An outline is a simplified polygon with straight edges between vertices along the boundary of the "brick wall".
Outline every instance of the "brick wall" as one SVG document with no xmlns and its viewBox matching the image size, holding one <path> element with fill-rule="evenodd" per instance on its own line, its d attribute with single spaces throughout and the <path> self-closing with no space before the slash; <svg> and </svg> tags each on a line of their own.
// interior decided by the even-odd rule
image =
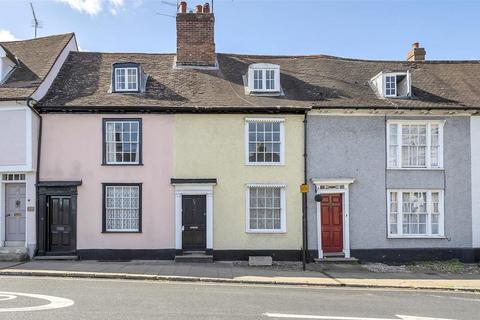
<svg viewBox="0 0 480 320">
<path fill-rule="evenodd" d="M 202 66 L 215 66 L 215 61 L 214 25 L 214 15 L 211 13 L 178 13 L 176 18 L 177 24 L 177 65 Z"/>
</svg>

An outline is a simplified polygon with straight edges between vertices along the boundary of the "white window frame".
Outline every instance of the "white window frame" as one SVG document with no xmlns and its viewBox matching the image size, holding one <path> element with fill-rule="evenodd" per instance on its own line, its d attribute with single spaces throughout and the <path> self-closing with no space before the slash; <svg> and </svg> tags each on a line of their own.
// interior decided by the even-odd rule
<svg viewBox="0 0 480 320">
<path fill-rule="evenodd" d="M 387 189 L 387 238 L 395 239 L 398 238 L 445 238 L 444 225 L 444 191 L 440 189 Z M 403 234 L 403 193 L 409 193 L 411 192 L 425 192 L 427 195 L 427 234 Z M 390 207 L 391 193 L 396 191 L 397 195 L 398 216 L 397 221 L 397 234 L 391 234 L 390 231 Z M 439 234 L 431 234 L 431 218 L 433 209 L 432 200 L 432 193 L 439 193 L 439 223 L 438 221 Z"/>
<path fill-rule="evenodd" d="M 387 98 L 393 98 L 397 97 L 398 98 L 407 97 L 411 95 L 411 75 L 410 71 L 405 72 L 383 73 L 383 96 Z M 397 80 L 397 76 L 403 76 L 407 77 L 407 79 L 408 91 L 406 95 L 399 95 L 398 92 Z M 395 86 L 395 94 L 391 94 L 387 95 L 386 83 L 387 77 L 395 77 L 395 82 L 394 80 Z"/>
<path fill-rule="evenodd" d="M 246 233 L 265 233 L 269 234 L 274 233 L 287 233 L 286 214 L 286 184 L 269 184 L 255 183 L 253 184 L 247 184 L 246 187 L 246 218 L 245 223 L 246 221 Z M 280 220 L 281 225 L 280 229 L 250 229 L 250 188 L 280 188 L 280 201 L 281 209 L 280 216 L 281 222 Z"/>
<path fill-rule="evenodd" d="M 246 165 L 255 166 L 272 166 L 285 165 L 285 118 L 245 118 L 245 159 Z M 280 123 L 280 162 L 251 162 L 249 156 L 249 122 L 263 122 Z"/>
<path fill-rule="evenodd" d="M 135 92 L 139 91 L 139 76 L 138 67 L 115 67 L 114 70 L 114 78 L 115 92 Z M 135 70 L 136 80 L 134 89 L 128 89 L 128 71 L 130 70 Z M 122 89 L 118 87 L 117 77 L 117 73 L 121 70 L 125 70 L 125 88 Z"/>
<path fill-rule="evenodd" d="M 427 169 L 434 170 L 443 170 L 443 160 L 444 128 L 445 120 L 388 120 L 386 124 L 387 125 L 386 132 L 386 138 L 387 142 L 386 147 L 386 154 L 387 168 L 390 169 L 417 170 Z M 402 125 L 427 125 L 427 135 L 426 139 L 427 145 L 425 159 L 425 166 L 403 166 L 402 161 Z M 438 166 L 431 166 L 431 125 L 438 125 L 439 129 L 439 139 L 438 162 Z M 390 163 L 390 127 L 392 124 L 397 125 L 397 139 L 396 166 L 392 166 Z"/>
<path fill-rule="evenodd" d="M 141 125 L 141 120 L 125 119 L 119 118 L 114 120 L 112 119 L 106 119 L 104 127 L 104 134 L 105 138 L 103 142 L 105 145 L 103 146 L 105 154 L 104 157 L 105 157 L 104 162 L 107 165 L 140 165 L 141 151 L 142 137 L 141 129 L 142 123 Z M 137 154 L 136 161 L 108 161 L 108 144 L 113 142 L 114 146 L 118 141 L 111 142 L 107 141 L 108 137 L 108 124 L 113 123 L 114 128 L 117 123 L 127 123 L 127 122 L 131 124 L 136 122 L 138 126 L 137 137 Z M 121 140 L 122 145 L 127 142 L 123 141 L 123 135 Z M 127 143 L 133 143 L 132 141 Z M 124 153 L 123 149 L 121 153 Z M 116 154 L 116 150 L 114 153 Z"/>
<path fill-rule="evenodd" d="M 249 91 L 253 93 L 265 93 L 280 92 L 280 67 L 279 65 L 264 63 L 260 63 L 256 64 L 249 65 L 248 76 L 248 83 Z M 254 72 L 260 70 L 262 74 L 262 89 L 255 89 L 254 80 Z M 267 79 L 266 75 L 267 71 L 274 71 L 274 87 L 270 89 L 267 89 Z"/>
</svg>

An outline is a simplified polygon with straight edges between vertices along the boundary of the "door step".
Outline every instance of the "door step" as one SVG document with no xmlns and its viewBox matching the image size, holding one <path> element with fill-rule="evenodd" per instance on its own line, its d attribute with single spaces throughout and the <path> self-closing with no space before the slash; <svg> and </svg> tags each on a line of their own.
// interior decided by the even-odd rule
<svg viewBox="0 0 480 320">
<path fill-rule="evenodd" d="M 192 263 L 209 263 L 213 262 L 213 255 L 207 255 L 205 251 L 182 251 L 184 252 L 180 255 L 176 255 L 175 258 L 175 262 Z"/>
<path fill-rule="evenodd" d="M 352 258 L 338 257 L 330 257 L 319 258 L 315 259 L 315 262 L 318 263 L 327 263 L 350 264 L 354 264 L 358 263 L 358 259 L 351 257 Z"/>
<path fill-rule="evenodd" d="M 71 256 L 36 256 L 33 258 L 34 260 L 47 261 L 53 261 L 64 260 L 62 261 L 71 260 L 78 260 L 78 256 L 74 255 L 69 255 Z"/>
<path fill-rule="evenodd" d="M 0 247 L 0 261 L 23 261 L 28 260 L 28 257 L 27 248 L 23 247 Z"/>
</svg>

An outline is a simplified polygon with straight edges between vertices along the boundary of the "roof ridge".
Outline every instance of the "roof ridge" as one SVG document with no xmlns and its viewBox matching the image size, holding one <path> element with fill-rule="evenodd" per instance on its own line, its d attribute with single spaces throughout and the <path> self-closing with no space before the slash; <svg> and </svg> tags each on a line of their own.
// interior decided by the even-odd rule
<svg viewBox="0 0 480 320">
<path fill-rule="evenodd" d="M 304 55 L 263 55 L 247 54 L 225 53 L 216 53 L 219 55 L 234 57 L 256 59 L 254 58 L 267 59 L 326 59 L 351 62 L 380 63 L 400 63 L 408 65 L 421 64 L 463 64 L 480 63 L 480 60 L 435 60 L 417 61 L 395 60 L 382 60 L 364 59 L 350 58 L 335 56 L 318 54 Z M 177 55 L 173 52 L 169 53 L 135 52 L 112 52 L 90 51 L 78 51 L 74 54 L 85 54 L 120 55 L 139 55 L 162 56 L 166 56 Z"/>
<path fill-rule="evenodd" d="M 75 33 L 73 32 L 68 32 L 70 33 L 65 33 L 61 34 L 51 35 L 35 38 L 21 40 L 7 41 L 0 42 L 2 44 L 9 44 L 23 42 L 31 42 L 39 40 L 44 40 L 49 38 L 60 37 L 70 36 L 71 37 L 75 35 Z"/>
</svg>

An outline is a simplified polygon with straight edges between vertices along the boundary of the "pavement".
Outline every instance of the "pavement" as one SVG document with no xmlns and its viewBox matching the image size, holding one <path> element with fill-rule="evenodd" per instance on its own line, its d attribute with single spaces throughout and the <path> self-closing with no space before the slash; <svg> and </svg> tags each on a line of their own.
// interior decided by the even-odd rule
<svg viewBox="0 0 480 320">
<path fill-rule="evenodd" d="M 276 266 L 266 267 L 250 267 L 245 263 L 224 262 L 204 263 L 176 263 L 172 261 L 138 261 L 116 262 L 84 261 L 31 261 L 22 263 L 6 262 L 0 262 L 0 275 L 7 276 L 38 276 L 61 277 L 119 279 L 150 280 L 201 282 L 280 285 L 297 285 L 335 287 L 360 287 L 447 290 L 454 290 L 470 292 L 480 292 L 480 275 L 427 273 L 379 273 L 369 271 L 358 264 L 309 264 L 306 271 L 301 271 L 301 265 L 297 263 L 284 263 Z"/>
</svg>

